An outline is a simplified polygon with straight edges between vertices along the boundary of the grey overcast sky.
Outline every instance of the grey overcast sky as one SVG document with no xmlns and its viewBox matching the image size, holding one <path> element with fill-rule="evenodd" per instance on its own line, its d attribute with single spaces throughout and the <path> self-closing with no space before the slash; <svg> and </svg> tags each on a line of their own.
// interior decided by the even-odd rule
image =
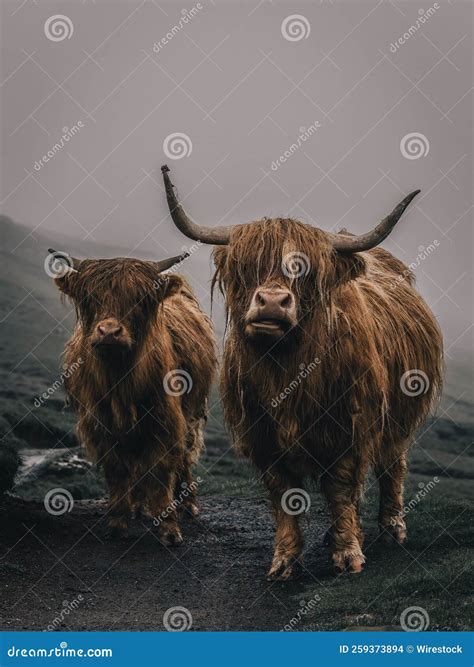
<svg viewBox="0 0 474 667">
<path fill-rule="evenodd" d="M 472 3 L 457 0 L 432 2 L 319 0 L 311 2 L 203 0 L 197 3 L 160 0 L 74 0 L 62 1 L 4 0 L 2 4 L 2 212 L 39 233 L 61 232 L 77 238 L 123 246 L 130 253 L 175 254 L 186 242 L 170 224 L 158 169 L 166 160 L 189 213 L 207 224 L 244 222 L 266 215 L 292 216 L 325 229 L 346 227 L 355 232 L 365 231 L 382 217 L 408 192 L 419 187 L 423 191 L 384 246 L 407 263 L 415 262 L 418 285 L 442 324 L 448 347 L 468 348 L 472 313 Z M 208 248 L 202 247 L 188 266 L 205 290 L 209 277 Z"/>
</svg>

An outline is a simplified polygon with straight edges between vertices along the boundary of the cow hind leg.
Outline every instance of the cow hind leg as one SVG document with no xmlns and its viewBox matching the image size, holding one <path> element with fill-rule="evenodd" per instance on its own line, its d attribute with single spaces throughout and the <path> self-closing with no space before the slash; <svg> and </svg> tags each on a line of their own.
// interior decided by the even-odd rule
<svg viewBox="0 0 474 667">
<path fill-rule="evenodd" d="M 407 538 L 407 534 L 406 525 L 403 516 L 403 508 L 404 504 L 403 495 L 404 480 L 407 472 L 406 452 L 405 451 L 397 457 L 386 458 L 379 463 L 375 468 L 375 472 L 378 479 L 380 492 L 379 503 L 379 527 L 382 539 L 388 544 L 393 543 L 403 544 Z"/>
<path fill-rule="evenodd" d="M 327 500 L 331 514 L 332 522 L 329 537 L 333 567 L 336 574 L 341 574 L 345 572 L 356 574 L 363 570 L 365 558 L 362 552 L 363 539 L 359 517 L 359 505 L 362 489 L 360 477 L 357 473 L 357 467 L 354 461 L 347 459 L 339 462 L 321 476 L 321 488 Z"/>
<path fill-rule="evenodd" d="M 109 492 L 108 517 L 108 537 L 112 539 L 119 539 L 127 536 L 131 513 L 130 484 L 129 473 L 127 469 L 117 461 L 107 461 L 104 465 L 104 470 L 107 488 Z"/>
<path fill-rule="evenodd" d="M 270 493 L 270 498 L 276 522 L 275 545 L 272 563 L 266 578 L 270 580 L 288 580 L 296 578 L 301 572 L 302 566 L 302 555 L 304 542 L 302 533 L 299 523 L 299 516 L 291 511 L 291 500 L 289 505 L 284 495 L 287 491 L 287 500 L 293 489 L 298 490 L 301 484 L 293 484 L 272 472 L 264 474 L 264 481 Z"/>
</svg>

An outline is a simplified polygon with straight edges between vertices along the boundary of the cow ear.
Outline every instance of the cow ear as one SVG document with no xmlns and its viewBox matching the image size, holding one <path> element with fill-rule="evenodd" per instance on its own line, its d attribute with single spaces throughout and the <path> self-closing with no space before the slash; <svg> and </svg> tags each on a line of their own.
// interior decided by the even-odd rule
<svg viewBox="0 0 474 667">
<path fill-rule="evenodd" d="M 69 296 L 73 296 L 74 289 L 74 285 L 76 281 L 76 277 L 81 267 L 81 261 L 71 256 L 67 253 L 50 248 L 49 253 L 44 264 L 46 272 L 54 281 L 60 291 Z"/>
<path fill-rule="evenodd" d="M 179 292 L 182 287 L 183 287 L 184 283 L 183 279 L 179 276 L 174 274 L 168 273 L 162 273 L 155 282 L 155 286 L 159 293 L 162 299 L 167 298 Z"/>
<path fill-rule="evenodd" d="M 75 286 L 77 281 L 77 277 L 78 273 L 74 271 L 69 271 L 62 276 L 57 276 L 53 278 L 54 282 L 61 292 L 67 296 L 73 298 L 75 293 Z"/>
<path fill-rule="evenodd" d="M 351 254 L 342 254 L 336 251 L 335 253 L 336 285 L 341 285 L 351 280 L 358 278 L 366 273 L 367 265 L 366 261 L 362 255 L 357 253 Z"/>
</svg>

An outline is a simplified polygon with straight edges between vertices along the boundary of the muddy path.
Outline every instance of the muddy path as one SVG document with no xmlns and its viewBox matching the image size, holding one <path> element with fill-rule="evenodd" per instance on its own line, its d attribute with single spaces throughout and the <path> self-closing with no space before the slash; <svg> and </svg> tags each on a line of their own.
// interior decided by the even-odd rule
<svg viewBox="0 0 474 667">
<path fill-rule="evenodd" d="M 215 630 L 283 630 L 399 629 L 401 613 L 409 606 L 421 606 L 428 612 L 431 630 L 467 630 L 473 625 L 470 564 L 472 560 L 471 502 L 438 498 L 410 516 L 409 527 L 411 538 L 406 546 L 385 547 L 378 539 L 374 498 L 369 498 L 362 520 L 365 525 L 367 567 L 361 575 L 333 576 L 329 564 L 329 552 L 323 543 L 329 515 L 314 495 L 308 520 L 304 519 L 306 538 L 304 573 L 297 582 L 267 582 L 265 576 L 272 554 L 273 521 L 264 499 L 203 495 L 200 500 L 202 511 L 198 519 L 183 523 L 184 544 L 171 550 L 159 544 L 152 522 L 134 521 L 128 539 L 116 542 L 105 541 L 104 500 L 76 501 L 71 512 L 56 517 L 46 512 L 42 503 L 7 496 L 0 506 L 0 628 L 15 630 L 166 630 L 165 615 L 172 613 L 176 623 L 194 631 Z"/>
<path fill-rule="evenodd" d="M 134 522 L 128 539 L 116 543 L 105 540 L 104 505 L 102 501 L 77 502 L 70 513 L 60 516 L 50 516 L 41 504 L 8 498 L 0 509 L 2 556 L 0 567 L 2 590 L 0 611 L 3 627 L 11 629 L 47 629 L 59 615 L 62 621 L 58 630 L 163 630 L 163 615 L 170 607 L 183 606 L 191 613 L 193 630 L 280 630 L 297 610 L 304 581 L 282 584 L 266 582 L 265 575 L 271 553 L 273 534 L 271 517 L 265 502 L 236 498 L 201 498 L 202 513 L 197 520 L 187 520 L 184 525 L 185 544 L 171 550 L 159 544 L 151 522 Z M 306 566 L 323 579 L 331 579 L 326 550 L 319 545 L 319 558 L 315 548 L 308 553 Z M 322 525 L 320 533 L 312 533 L 311 542 L 321 542 L 324 531 Z"/>
</svg>

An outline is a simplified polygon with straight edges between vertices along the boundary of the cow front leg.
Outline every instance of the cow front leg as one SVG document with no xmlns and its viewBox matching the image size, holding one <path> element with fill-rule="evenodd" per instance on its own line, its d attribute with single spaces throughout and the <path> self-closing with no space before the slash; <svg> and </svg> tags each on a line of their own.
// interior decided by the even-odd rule
<svg viewBox="0 0 474 667">
<path fill-rule="evenodd" d="M 379 503 L 379 526 L 382 539 L 387 543 L 396 543 L 403 544 L 407 538 L 407 534 L 406 525 L 403 516 L 403 509 L 404 505 L 403 494 L 404 481 L 407 470 L 406 455 L 404 452 L 399 458 L 384 461 L 380 464 L 376 466 L 375 472 L 378 479 L 380 492 Z"/>
<path fill-rule="evenodd" d="M 198 516 L 199 512 L 199 506 L 196 497 L 197 482 L 193 478 L 191 471 L 191 463 L 186 463 L 177 476 L 176 480 L 175 495 L 176 500 L 179 504 L 178 512 L 182 513 L 186 512 L 189 516 L 194 517 Z"/>
<path fill-rule="evenodd" d="M 322 475 L 321 480 L 321 486 L 328 503 L 332 520 L 329 539 L 331 546 L 333 567 L 336 574 L 340 574 L 344 572 L 355 573 L 360 573 L 364 566 L 365 558 L 362 552 L 362 544 L 363 540 L 358 511 L 362 488 L 357 472 L 355 463 L 350 460 L 340 462 Z"/>
<path fill-rule="evenodd" d="M 159 540 L 165 546 L 176 546 L 182 543 L 183 539 L 178 520 L 179 518 L 177 510 L 178 504 L 174 496 L 176 481 L 176 473 L 165 470 L 155 470 L 147 476 L 149 502 L 150 510 L 154 518 L 153 522 L 157 529 Z"/>
<path fill-rule="evenodd" d="M 127 536 L 129 523 L 131 514 L 130 497 L 130 482 L 128 470 L 119 461 L 115 460 L 108 460 L 104 465 L 104 472 L 109 495 L 108 512 L 108 537 L 111 539 L 119 539 Z"/>
<path fill-rule="evenodd" d="M 301 573 L 302 556 L 304 541 L 299 522 L 299 515 L 293 512 L 291 500 L 288 504 L 289 495 L 293 489 L 298 490 L 299 484 L 291 484 L 278 475 L 270 472 L 264 475 L 264 481 L 269 491 L 272 507 L 276 522 L 275 545 L 272 563 L 266 578 L 270 580 L 287 580 L 295 578 Z"/>
</svg>

